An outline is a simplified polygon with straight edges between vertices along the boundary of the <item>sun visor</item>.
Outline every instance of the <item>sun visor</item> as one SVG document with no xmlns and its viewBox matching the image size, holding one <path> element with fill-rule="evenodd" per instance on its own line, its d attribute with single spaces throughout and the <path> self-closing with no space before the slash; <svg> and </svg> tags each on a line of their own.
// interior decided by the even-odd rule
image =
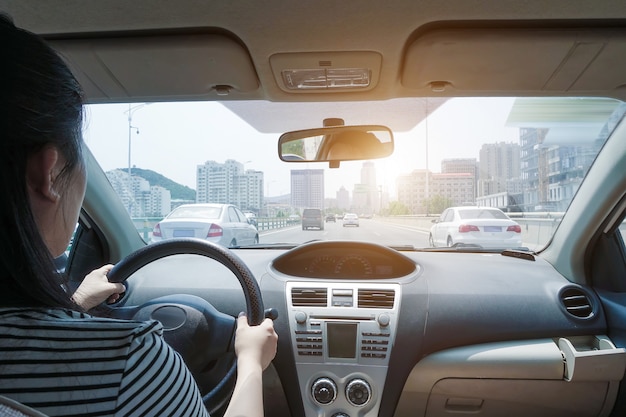
<svg viewBox="0 0 626 417">
<path fill-rule="evenodd" d="M 588 31 L 584 29 L 492 28 L 455 28 L 451 29 L 435 29 L 417 36 L 408 46 L 401 78 L 403 86 L 431 95 L 435 93 L 444 96 L 481 94 L 491 93 L 495 95 L 570 94 L 592 95 L 600 92 L 615 91 L 617 96 L 626 94 L 626 61 L 614 57 L 626 55 L 626 29 L 618 28 L 595 29 Z"/>
<path fill-rule="evenodd" d="M 160 99 L 179 100 L 216 97 L 258 90 L 259 83 L 257 75 L 248 52 L 239 42 L 220 34 L 202 34 L 195 35 L 125 37 L 89 39 L 55 40 L 50 42 L 67 60 L 84 89 L 88 102 L 145 101 Z"/>
</svg>

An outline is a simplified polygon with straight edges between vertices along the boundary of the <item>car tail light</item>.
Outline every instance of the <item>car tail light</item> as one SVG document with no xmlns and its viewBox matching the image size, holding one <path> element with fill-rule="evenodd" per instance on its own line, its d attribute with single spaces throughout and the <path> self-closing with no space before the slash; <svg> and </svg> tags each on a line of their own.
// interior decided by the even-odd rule
<svg viewBox="0 0 626 417">
<path fill-rule="evenodd" d="M 162 233 L 160 227 L 160 223 L 157 223 L 154 227 L 152 233 L 154 237 L 162 237 Z"/>
<path fill-rule="evenodd" d="M 207 234 L 207 238 L 210 237 L 221 237 L 223 234 L 223 230 L 219 225 L 215 224 L 211 224 L 211 225 Z"/>
<path fill-rule="evenodd" d="M 468 225 L 464 224 L 459 226 L 459 233 L 461 233 L 474 232 L 472 231 L 478 232 L 479 230 L 479 228 L 477 226 L 473 225 Z"/>
<path fill-rule="evenodd" d="M 508 226 L 507 231 L 518 233 L 521 233 L 521 226 L 519 225 L 511 225 L 513 226 Z"/>
</svg>

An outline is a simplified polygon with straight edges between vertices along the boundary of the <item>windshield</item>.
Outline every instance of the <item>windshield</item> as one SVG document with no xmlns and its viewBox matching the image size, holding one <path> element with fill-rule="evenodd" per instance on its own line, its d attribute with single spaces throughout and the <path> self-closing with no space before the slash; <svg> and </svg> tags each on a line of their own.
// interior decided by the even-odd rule
<svg viewBox="0 0 626 417">
<path fill-rule="evenodd" d="M 617 100 L 597 98 L 406 98 L 385 102 L 353 103 L 288 103 L 288 107 L 266 102 L 204 102 L 104 104 L 88 105 L 84 139 L 98 160 L 144 238 L 150 243 L 152 228 L 181 204 L 212 203 L 233 204 L 246 213 L 254 213 L 259 245 L 297 244 L 313 240 L 360 240 L 398 247 L 426 248 L 470 244 L 476 248 L 541 250 L 549 241 L 593 161 L 625 111 L 625 106 Z M 377 124 L 390 126 L 394 136 L 394 153 L 387 158 L 364 161 L 342 161 L 337 169 L 325 162 L 288 163 L 279 159 L 277 145 L 279 136 L 286 131 L 321 127 L 325 117 L 342 117 L 346 124 Z M 452 209 L 446 222 L 447 209 L 455 207 L 498 208 L 497 214 L 484 217 L 482 210 L 460 211 L 464 224 L 455 224 Z M 309 208 L 321 209 L 322 217 L 319 222 L 303 222 L 302 215 Z M 397 110 L 397 119 L 384 120 L 387 104 Z M 346 213 L 356 213 L 359 225 L 343 223 Z M 511 220 L 510 224 L 484 222 L 486 218 Z"/>
</svg>

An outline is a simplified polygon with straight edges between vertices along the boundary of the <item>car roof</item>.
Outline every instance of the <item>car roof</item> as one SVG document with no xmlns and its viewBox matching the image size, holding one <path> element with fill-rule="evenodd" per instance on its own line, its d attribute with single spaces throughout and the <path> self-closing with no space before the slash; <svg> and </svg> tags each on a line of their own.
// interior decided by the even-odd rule
<svg viewBox="0 0 626 417">
<path fill-rule="evenodd" d="M 77 0 L 0 0 L 0 9 L 11 15 L 17 24 L 49 39 L 66 57 L 84 87 L 88 103 L 201 100 L 219 100 L 261 132 L 280 132 L 293 128 L 320 126 L 323 117 L 341 117 L 355 124 L 373 119 L 368 109 L 355 101 L 386 100 L 377 107 L 377 121 L 397 131 L 407 131 L 420 121 L 412 115 L 431 112 L 452 96 L 604 96 L 626 99 L 626 64 L 610 57 L 626 54 L 626 2 L 598 2 L 563 0 L 542 0 L 483 2 L 460 0 L 419 1 L 407 0 L 343 2 L 328 0 L 287 5 L 282 0 L 221 2 L 182 0 L 89 1 Z M 372 83 L 365 89 L 331 89 L 313 93 L 286 89 L 283 70 L 310 68 L 368 68 Z M 410 106 L 389 98 L 416 97 Z M 249 104 L 246 100 L 269 100 L 261 106 Z M 291 102 L 309 102 L 307 106 L 293 108 Z M 290 117 L 267 117 L 277 113 L 288 113 Z"/>
<path fill-rule="evenodd" d="M 223 203 L 191 203 L 189 204 L 184 204 L 177 207 L 177 208 L 196 207 L 200 208 L 203 207 L 218 207 L 231 206 L 231 204 Z"/>
</svg>

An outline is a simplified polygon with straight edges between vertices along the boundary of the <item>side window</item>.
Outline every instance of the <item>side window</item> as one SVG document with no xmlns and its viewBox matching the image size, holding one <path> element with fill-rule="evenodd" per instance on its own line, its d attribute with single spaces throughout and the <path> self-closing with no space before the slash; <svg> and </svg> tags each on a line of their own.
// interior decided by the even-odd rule
<svg viewBox="0 0 626 417">
<path fill-rule="evenodd" d="M 236 213 L 239 218 L 239 222 L 246 223 L 247 223 L 247 219 L 245 215 L 237 208 L 235 208 Z"/>
<path fill-rule="evenodd" d="M 238 215 L 237 216 L 237 212 L 238 210 L 234 207 L 230 206 L 229 208 L 228 206 L 228 217 L 232 223 L 241 223 L 242 221 Z M 240 216 L 243 217 L 243 216 L 244 215 Z"/>
<path fill-rule="evenodd" d="M 229 221 L 232 222 L 240 222 L 239 217 L 238 219 L 237 213 L 235 208 L 231 206 L 228 207 Z"/>
<path fill-rule="evenodd" d="M 450 210 L 449 208 L 445 214 L 444 222 L 452 222 L 454 219 L 454 210 Z"/>
<path fill-rule="evenodd" d="M 439 222 L 444 222 L 446 217 L 450 210 L 449 209 L 445 209 L 447 210 L 443 210 L 445 211 L 440 215 Z"/>
</svg>

